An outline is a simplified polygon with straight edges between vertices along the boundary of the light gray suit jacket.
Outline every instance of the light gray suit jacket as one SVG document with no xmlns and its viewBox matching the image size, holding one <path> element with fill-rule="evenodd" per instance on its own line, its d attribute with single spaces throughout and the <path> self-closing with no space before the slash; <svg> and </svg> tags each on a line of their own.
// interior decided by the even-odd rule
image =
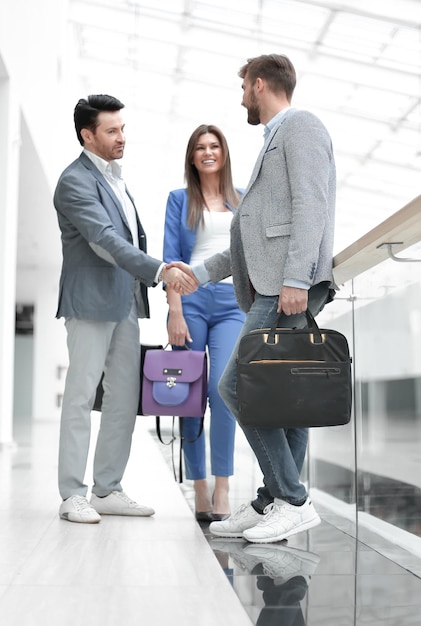
<svg viewBox="0 0 421 626">
<path fill-rule="evenodd" d="M 65 169 L 58 181 L 54 195 L 54 202 L 61 232 L 63 260 L 60 282 L 57 316 L 102 321 L 120 321 L 129 315 L 134 293 L 138 293 L 137 302 L 139 317 L 149 317 L 149 307 L 146 288 L 153 285 L 155 276 L 162 261 L 152 258 L 146 254 L 146 236 L 137 216 L 138 233 L 140 249 L 134 246 L 129 225 L 120 202 L 106 180 L 87 155 L 83 153 Z"/>
<path fill-rule="evenodd" d="M 252 175 L 237 212 L 232 220 L 230 249 L 215 255 L 204 262 L 212 283 L 232 274 L 237 300 L 241 308 L 247 312 L 252 304 L 254 291 L 262 295 L 274 296 L 279 294 L 285 280 L 290 279 L 305 282 L 309 287 L 326 280 L 333 286 L 332 262 L 333 252 L 335 200 L 336 194 L 336 172 L 331 139 L 322 122 L 312 113 L 295 109 L 289 109 L 270 133 L 256 162 Z"/>
</svg>

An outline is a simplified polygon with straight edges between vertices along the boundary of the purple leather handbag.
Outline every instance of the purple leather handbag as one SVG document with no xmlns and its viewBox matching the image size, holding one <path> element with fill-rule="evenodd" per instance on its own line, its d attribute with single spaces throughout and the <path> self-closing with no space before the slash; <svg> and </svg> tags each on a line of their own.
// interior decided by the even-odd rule
<svg viewBox="0 0 421 626">
<path fill-rule="evenodd" d="M 151 350 L 146 353 L 143 368 L 142 395 L 142 415 L 193 417 L 203 417 L 206 409 L 208 373 L 206 352 L 188 349 L 174 350 Z"/>
</svg>

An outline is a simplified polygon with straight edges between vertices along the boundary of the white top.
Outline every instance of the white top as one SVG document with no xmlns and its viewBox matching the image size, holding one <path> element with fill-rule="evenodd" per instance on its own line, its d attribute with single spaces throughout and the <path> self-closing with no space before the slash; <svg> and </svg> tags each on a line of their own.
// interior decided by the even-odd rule
<svg viewBox="0 0 421 626">
<path fill-rule="evenodd" d="M 197 231 L 195 244 L 192 253 L 190 263 L 191 265 L 199 263 L 212 256 L 216 253 L 224 251 L 230 247 L 230 226 L 233 215 L 231 211 L 226 211 L 220 212 L 204 210 L 204 224 L 199 224 Z M 232 277 L 230 276 L 219 282 L 226 283 L 232 283 Z"/>
</svg>

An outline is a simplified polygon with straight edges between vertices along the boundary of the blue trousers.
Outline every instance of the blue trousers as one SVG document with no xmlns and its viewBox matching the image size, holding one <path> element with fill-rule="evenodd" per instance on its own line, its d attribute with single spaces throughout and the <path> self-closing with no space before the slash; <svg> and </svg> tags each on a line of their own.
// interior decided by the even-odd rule
<svg viewBox="0 0 421 626">
<path fill-rule="evenodd" d="M 235 298 L 233 286 L 227 283 L 218 283 L 201 287 L 191 295 L 182 298 L 183 311 L 193 342 L 188 344 L 192 349 L 208 351 L 209 366 L 208 396 L 210 412 L 210 424 L 209 433 L 211 474 L 215 476 L 229 476 L 233 474 L 234 445 L 236 421 L 219 394 L 218 389 L 219 380 L 234 347 L 236 340 L 245 320 L 245 315 L 239 308 Z M 193 480 L 206 478 L 206 441 L 204 432 L 197 438 L 200 427 L 200 418 L 180 418 L 181 431 L 183 438 L 183 444 L 186 478 Z"/>
<path fill-rule="evenodd" d="M 260 512 L 275 498 L 283 499 L 292 504 L 301 504 L 308 498 L 304 484 L 300 482 L 300 475 L 305 457 L 308 440 L 308 429 L 297 429 L 241 427 L 257 459 L 263 475 L 264 486 L 258 489 L 257 498 L 253 502 L 254 508 Z M 264 296 L 257 294 L 246 320 L 219 384 L 219 391 L 233 414 L 238 420 L 238 400 L 236 391 L 237 381 L 237 365 L 236 360 L 238 344 L 242 336 L 254 329 L 271 327 L 277 316 L 278 296 Z M 320 283 L 309 290 L 308 307 L 314 316 L 321 311 L 329 297 L 329 283 Z M 284 328 L 303 327 L 307 325 L 305 314 L 291 315 L 289 316 L 282 314 L 279 326 Z M 280 406 L 279 411 L 287 411 L 288 407 Z"/>
</svg>

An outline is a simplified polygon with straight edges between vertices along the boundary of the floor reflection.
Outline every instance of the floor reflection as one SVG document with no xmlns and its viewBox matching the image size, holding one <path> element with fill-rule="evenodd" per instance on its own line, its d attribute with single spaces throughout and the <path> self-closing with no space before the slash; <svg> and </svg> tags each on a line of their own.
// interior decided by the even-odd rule
<svg viewBox="0 0 421 626">
<path fill-rule="evenodd" d="M 217 558 L 235 588 L 235 567 L 248 574 L 253 578 L 256 589 L 260 594 L 263 605 L 257 618 L 256 626 L 270 626 L 282 624 L 282 626 L 305 626 L 306 622 L 303 612 L 302 604 L 307 592 L 310 582 L 320 560 L 317 554 L 288 547 L 285 543 L 266 545 L 216 539 L 209 542 Z"/>
</svg>

